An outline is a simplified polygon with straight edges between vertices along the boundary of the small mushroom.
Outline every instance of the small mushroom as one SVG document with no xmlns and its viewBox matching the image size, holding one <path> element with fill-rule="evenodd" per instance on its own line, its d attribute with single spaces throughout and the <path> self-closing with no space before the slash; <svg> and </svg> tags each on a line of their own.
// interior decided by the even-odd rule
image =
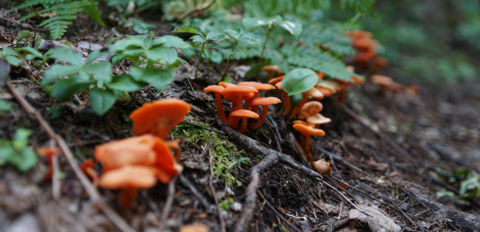
<svg viewBox="0 0 480 232">
<path fill-rule="evenodd" d="M 312 101 L 305 103 L 301 110 L 299 112 L 298 118 L 301 119 L 305 119 L 322 111 L 323 107 L 322 103 L 321 103 L 317 101 Z"/>
<path fill-rule="evenodd" d="M 311 136 L 324 136 L 326 132 L 321 129 L 318 129 L 301 123 L 293 124 L 293 128 L 301 133 L 304 137 L 304 151 L 309 161 L 312 161 L 313 159 L 310 149 L 310 142 Z"/>
<path fill-rule="evenodd" d="M 240 110 L 233 111 L 230 115 L 230 117 L 242 119 L 242 123 L 240 128 L 238 131 L 241 133 L 245 132 L 247 127 L 247 123 L 249 118 L 256 119 L 260 118 L 258 117 L 260 116 L 256 113 L 252 111 L 243 109 L 238 109 Z"/>
<path fill-rule="evenodd" d="M 259 91 L 255 88 L 250 86 L 239 86 L 235 85 L 235 86 L 225 88 L 223 92 L 223 95 L 225 99 L 233 101 L 232 102 L 232 107 L 231 112 L 233 112 L 242 108 L 242 103 L 243 99 L 249 99 L 253 97 Z M 229 116 L 229 118 L 227 119 L 229 123 L 232 127 L 236 128 L 238 124 L 238 118 L 234 119 Z"/>
<path fill-rule="evenodd" d="M 279 75 L 282 74 L 280 67 L 275 65 L 267 65 L 262 68 L 262 71 L 265 71 L 269 73 L 269 80 L 271 80 L 275 75 Z"/>
<path fill-rule="evenodd" d="M 309 99 L 310 98 L 312 98 L 316 100 L 320 100 L 324 98 L 324 96 L 322 92 L 316 88 L 311 88 L 311 89 L 303 93 L 302 94 L 302 98 L 298 104 L 292 111 L 289 118 L 292 119 L 297 115 L 300 110 Z"/>
<path fill-rule="evenodd" d="M 154 186 L 156 182 L 155 174 L 152 169 L 153 168 L 142 166 L 126 166 L 121 168 L 109 171 L 101 176 L 99 180 L 99 185 L 104 188 L 113 189 L 122 189 L 118 199 L 119 204 L 124 211 L 129 211 L 131 203 L 135 199 L 139 189 L 145 189 L 150 188 Z"/>
<path fill-rule="evenodd" d="M 190 105 L 182 100 L 174 98 L 167 99 L 164 99 L 145 104 L 131 113 L 130 116 L 133 122 L 133 133 L 136 135 L 141 135 L 151 133 L 163 139 L 167 138 L 171 130 L 179 123 L 183 121 L 186 115 L 190 110 Z"/>
<path fill-rule="evenodd" d="M 82 172 L 84 172 L 87 176 L 91 178 L 94 185 L 96 186 L 99 178 L 97 173 L 94 168 L 94 163 L 92 159 L 88 159 L 84 161 L 83 161 L 80 168 L 81 168 Z"/>
<path fill-rule="evenodd" d="M 291 105 L 291 101 L 290 97 L 287 92 L 283 90 L 282 86 L 282 82 L 280 81 L 279 81 L 275 83 L 276 88 L 280 91 L 281 96 L 281 100 L 284 108 L 283 115 L 287 116 L 290 111 Z"/>
<path fill-rule="evenodd" d="M 42 148 L 38 148 L 37 151 L 38 154 L 47 158 L 49 165 L 49 170 L 47 174 L 47 178 L 50 179 L 52 178 L 53 174 L 53 157 L 59 155 L 60 153 L 59 149 L 55 147 L 40 147 Z"/>
<path fill-rule="evenodd" d="M 273 104 L 277 104 L 281 102 L 281 100 L 275 97 L 256 97 L 251 100 L 252 109 L 253 108 L 257 109 L 256 108 L 261 105 L 262 107 L 262 112 L 257 122 L 250 124 L 249 128 L 251 129 L 255 129 L 259 128 L 264 121 L 268 113 L 268 106 Z"/>
<path fill-rule="evenodd" d="M 371 78 L 372 83 L 377 84 L 380 88 L 382 92 L 400 92 L 404 91 L 404 87 L 401 85 L 393 81 L 394 80 L 390 77 L 382 75 L 373 75 Z"/>
<path fill-rule="evenodd" d="M 236 85 L 241 86 L 250 86 L 255 88 L 259 91 L 264 91 L 276 89 L 274 88 L 276 87 L 271 84 L 267 84 L 258 82 L 240 82 Z M 246 109 L 250 109 L 250 101 L 258 96 L 258 92 L 253 94 L 255 95 L 254 96 L 246 101 L 245 106 Z M 252 111 L 257 112 L 257 109 L 253 108 Z"/>
<path fill-rule="evenodd" d="M 331 173 L 332 171 L 331 164 L 330 162 L 325 160 L 326 159 L 322 159 L 312 162 L 312 166 L 314 167 L 316 171 L 323 175 L 326 175 Z"/>
<path fill-rule="evenodd" d="M 220 117 L 222 121 L 227 122 L 226 116 L 224 111 L 222 102 L 221 97 L 222 92 L 223 94 L 224 87 L 219 85 L 212 85 L 207 87 L 202 91 L 207 92 L 211 92 L 215 93 L 216 104 L 219 116 Z"/>
</svg>

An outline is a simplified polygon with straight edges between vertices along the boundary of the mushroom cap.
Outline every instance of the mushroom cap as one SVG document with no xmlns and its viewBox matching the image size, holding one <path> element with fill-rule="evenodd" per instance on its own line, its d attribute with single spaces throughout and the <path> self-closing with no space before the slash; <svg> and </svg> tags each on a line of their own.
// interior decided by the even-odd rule
<svg viewBox="0 0 480 232">
<path fill-rule="evenodd" d="M 50 158 L 59 154 L 60 154 L 60 150 L 56 147 L 41 147 L 36 150 L 36 151 L 38 154 L 47 158 Z"/>
<path fill-rule="evenodd" d="M 250 104 L 254 106 L 262 105 L 266 105 L 277 104 L 281 102 L 281 100 L 275 97 L 256 97 L 251 100 Z"/>
<path fill-rule="evenodd" d="M 255 93 L 258 93 L 258 90 L 256 88 L 249 86 L 238 86 L 237 85 L 230 87 L 226 87 L 223 92 L 223 95 L 225 99 L 230 100 L 235 99 L 233 98 L 238 97 L 246 99 L 253 97 Z"/>
<path fill-rule="evenodd" d="M 388 60 L 382 57 L 376 57 L 374 60 L 374 64 L 378 66 L 379 67 L 386 67 L 388 64 Z"/>
<path fill-rule="evenodd" d="M 324 96 L 322 92 L 316 88 L 311 88 L 311 89 L 304 93 L 304 95 L 312 97 L 313 99 L 320 100 L 324 98 Z"/>
<path fill-rule="evenodd" d="M 222 82 L 224 81 L 220 82 L 217 84 L 225 88 L 230 87 L 237 86 L 235 84 L 227 82 Z"/>
<path fill-rule="evenodd" d="M 386 76 L 382 75 L 373 75 L 371 78 L 372 83 L 380 85 L 388 85 L 394 82 L 391 77 Z"/>
<path fill-rule="evenodd" d="M 351 77 L 355 85 L 356 84 L 361 84 L 365 82 L 365 79 L 360 77 L 354 76 Z"/>
<path fill-rule="evenodd" d="M 263 71 L 278 73 L 282 73 L 280 67 L 276 65 L 267 65 L 263 67 L 262 70 Z"/>
<path fill-rule="evenodd" d="M 174 157 L 166 143 L 162 139 L 157 139 L 157 140 L 153 148 L 156 154 L 154 166 L 154 171 L 158 179 L 163 183 L 169 183 L 172 177 L 175 176 L 183 170 L 183 167 L 175 162 Z"/>
<path fill-rule="evenodd" d="M 260 91 L 263 90 L 272 90 L 276 88 L 273 85 L 269 84 L 268 84 L 257 82 L 249 81 L 251 82 L 240 82 L 236 84 L 239 86 L 250 86 L 255 88 Z"/>
<path fill-rule="evenodd" d="M 301 109 L 300 110 L 298 116 L 301 119 L 305 119 L 313 115 L 318 113 L 323 109 L 323 105 L 320 102 L 316 101 L 308 101 L 310 102 L 305 103 Z"/>
<path fill-rule="evenodd" d="M 324 116 L 318 113 L 307 118 L 306 121 L 309 123 L 316 125 L 326 124 L 331 122 L 331 119 Z"/>
<path fill-rule="evenodd" d="M 316 88 L 321 91 L 325 98 L 326 97 L 331 96 L 337 92 L 337 89 L 331 84 L 327 82 L 319 82 L 315 85 L 315 89 Z"/>
<path fill-rule="evenodd" d="M 223 93 L 224 87 L 219 85 L 211 85 L 203 89 L 204 92 L 210 92 L 221 93 L 219 94 Z"/>
<path fill-rule="evenodd" d="M 283 75 L 275 78 L 273 78 L 267 82 L 270 84 L 275 84 L 282 81 L 285 76 Z"/>
<path fill-rule="evenodd" d="M 94 164 L 93 160 L 89 159 L 88 159 L 84 161 L 83 161 L 81 165 L 81 167 L 80 167 L 83 172 L 89 168 L 94 168 Z"/>
<path fill-rule="evenodd" d="M 190 105 L 186 102 L 182 100 L 174 98 L 167 98 L 169 99 L 164 99 L 145 104 L 131 113 L 130 116 L 133 122 L 133 126 L 132 130 L 135 135 L 141 135 L 151 133 L 163 139 L 167 138 L 171 130 L 179 123 L 183 121 L 186 115 L 190 110 Z"/>
<path fill-rule="evenodd" d="M 326 76 L 325 73 L 319 72 L 316 73 L 319 79 L 322 79 Z"/>
<path fill-rule="evenodd" d="M 294 119 L 293 124 L 302 124 L 306 126 L 313 127 L 316 125 L 300 120 L 295 120 Z"/>
<path fill-rule="evenodd" d="M 298 123 L 300 124 L 294 124 L 293 127 L 296 130 L 305 135 L 310 136 L 324 136 L 326 132 L 321 129 L 319 129 L 302 124 Z"/>
<path fill-rule="evenodd" d="M 104 172 L 114 169 L 120 168 L 129 165 L 143 165 L 147 166 L 153 164 L 156 158 L 156 154 L 153 148 L 158 139 L 152 135 L 148 134 L 141 136 L 128 138 L 121 140 L 114 141 L 99 145 L 95 149 L 95 159 L 100 162 L 101 162 L 104 168 Z"/>
<path fill-rule="evenodd" d="M 149 188 L 155 185 L 156 181 L 155 175 L 153 171 L 150 167 L 140 166 L 126 166 L 121 168 L 109 171 L 101 176 L 99 180 L 99 185 L 105 188 L 113 189 L 128 188 L 135 188 L 144 189 Z"/>
<path fill-rule="evenodd" d="M 323 175 L 326 174 L 330 174 L 332 170 L 330 162 L 329 162 L 324 159 L 321 159 L 314 162 L 312 162 L 312 166 L 314 167 L 316 171 Z"/>
<path fill-rule="evenodd" d="M 239 109 L 239 110 L 234 111 L 230 113 L 230 116 L 235 117 L 241 117 L 257 119 L 259 118 L 259 115 L 256 113 L 252 111 L 243 109 Z"/>
</svg>

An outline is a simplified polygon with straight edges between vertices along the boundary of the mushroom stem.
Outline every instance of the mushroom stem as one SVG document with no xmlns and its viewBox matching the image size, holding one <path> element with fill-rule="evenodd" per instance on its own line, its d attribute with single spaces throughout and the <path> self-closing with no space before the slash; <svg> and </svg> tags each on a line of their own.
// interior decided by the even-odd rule
<svg viewBox="0 0 480 232">
<path fill-rule="evenodd" d="M 177 139 L 173 141 L 165 141 L 165 143 L 169 149 L 171 149 L 175 151 L 175 155 L 177 163 L 180 163 L 181 153 L 181 148 L 178 143 L 181 140 Z"/>
<path fill-rule="evenodd" d="M 284 111 L 283 116 L 287 116 L 290 111 L 291 105 L 291 101 L 290 97 L 286 92 L 282 90 L 283 92 L 281 93 L 285 95 L 285 101 L 281 101 L 285 103 L 284 106 Z"/>
<path fill-rule="evenodd" d="M 346 99 L 346 92 L 344 88 L 343 90 L 339 91 L 339 95 L 337 97 L 338 102 L 341 103 L 345 103 Z"/>
<path fill-rule="evenodd" d="M 118 197 L 119 204 L 122 209 L 127 212 L 131 210 L 130 209 L 131 204 L 136 197 L 138 190 L 137 188 L 129 187 L 125 187 L 127 188 L 123 188 L 119 196 Z"/>
<path fill-rule="evenodd" d="M 268 105 L 263 105 L 262 108 L 262 112 L 260 116 L 260 117 L 257 122 L 251 123 L 249 127 L 251 129 L 256 129 L 260 127 L 266 118 L 266 117 L 268 113 Z M 257 110 L 253 111 L 256 112 L 256 111 Z"/>
<path fill-rule="evenodd" d="M 290 115 L 289 119 L 293 119 L 299 112 L 303 106 L 308 100 L 308 96 L 307 95 L 303 95 L 302 99 L 301 100 L 298 104 L 292 111 Z"/>
<path fill-rule="evenodd" d="M 240 129 L 239 128 L 238 132 L 243 133 L 246 131 L 247 127 L 248 118 L 246 117 L 242 117 L 242 121 Z"/>
<path fill-rule="evenodd" d="M 221 94 L 219 93 L 215 93 L 216 102 L 218 113 L 222 121 L 227 122 L 226 116 L 224 111 L 223 106 L 221 99 Z"/>
<path fill-rule="evenodd" d="M 304 150 L 305 154 L 307 157 L 309 161 L 313 161 L 312 152 L 311 154 L 310 147 L 310 140 L 311 136 L 310 135 L 306 135 L 305 140 Z"/>
<path fill-rule="evenodd" d="M 236 98 L 232 100 L 232 107 L 231 112 L 233 112 L 237 110 L 241 109 L 242 105 L 242 98 Z M 240 118 L 236 117 L 229 117 L 228 121 L 227 121 L 233 128 L 237 128 Z"/>
</svg>

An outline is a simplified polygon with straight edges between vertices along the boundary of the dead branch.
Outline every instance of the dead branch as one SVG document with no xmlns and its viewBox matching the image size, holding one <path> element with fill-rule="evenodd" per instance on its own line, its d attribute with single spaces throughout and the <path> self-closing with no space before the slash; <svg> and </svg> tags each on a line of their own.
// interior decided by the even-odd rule
<svg viewBox="0 0 480 232">
<path fill-rule="evenodd" d="M 166 222 L 170 213 L 173 203 L 175 196 L 175 186 L 177 177 L 174 177 L 171 181 L 168 186 L 168 194 L 165 205 L 162 212 L 158 229 L 159 231 L 163 231 L 167 223 Z"/>
<path fill-rule="evenodd" d="M 179 180 L 181 184 L 190 189 L 190 190 L 199 200 L 202 205 L 208 210 L 210 205 L 210 204 L 199 190 L 193 185 L 189 179 L 181 174 L 179 176 Z"/>
<path fill-rule="evenodd" d="M 34 116 L 41 126 L 53 141 L 55 141 L 67 159 L 69 163 L 75 174 L 80 181 L 82 185 L 87 192 L 93 202 L 97 204 L 107 217 L 122 231 L 127 232 L 134 231 L 129 225 L 104 202 L 101 196 L 93 185 L 83 173 L 80 168 L 71 151 L 64 139 L 60 135 L 56 134 L 54 130 L 38 111 L 32 106 L 26 100 L 13 86 L 8 79 L 5 84 L 10 91 L 14 97 L 27 112 L 28 113 L 34 115 Z"/>
</svg>

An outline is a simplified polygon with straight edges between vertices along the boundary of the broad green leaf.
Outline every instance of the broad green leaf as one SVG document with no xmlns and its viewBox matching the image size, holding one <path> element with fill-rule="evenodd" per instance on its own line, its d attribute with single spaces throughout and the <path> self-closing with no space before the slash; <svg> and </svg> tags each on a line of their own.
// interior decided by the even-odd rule
<svg viewBox="0 0 480 232">
<path fill-rule="evenodd" d="M 18 53 L 13 49 L 9 47 L 4 47 L 2 50 L 2 52 L 3 56 L 7 56 L 10 55 L 14 56 L 18 56 Z"/>
<path fill-rule="evenodd" d="M 302 26 L 300 23 L 296 23 L 291 21 L 285 20 L 284 20 L 280 22 L 279 23 L 278 25 L 282 28 L 287 31 L 294 36 L 297 37 L 301 34 L 302 30 Z"/>
<path fill-rule="evenodd" d="M 17 152 L 13 157 L 12 156 L 10 162 L 16 166 L 20 171 L 25 172 L 29 170 L 34 167 L 37 163 L 38 159 L 37 155 L 32 147 L 27 147 L 20 151 L 22 152 Z"/>
<path fill-rule="evenodd" d="M 263 44 L 263 43 L 262 39 L 261 39 L 252 33 L 246 33 L 242 35 L 241 35 L 240 39 L 240 43 L 242 44 L 253 45 L 259 45 Z"/>
<path fill-rule="evenodd" d="M 17 150 L 19 151 L 25 148 L 28 144 L 28 138 L 31 134 L 31 130 L 21 128 L 16 130 L 12 143 L 13 141 L 13 147 Z"/>
<path fill-rule="evenodd" d="M 165 47 L 169 47 L 183 49 L 191 47 L 191 46 L 180 38 L 175 36 L 167 35 L 155 39 L 152 44 L 152 46 L 156 46 L 161 45 Z"/>
<path fill-rule="evenodd" d="M 91 53 L 90 54 L 87 59 L 86 63 L 88 64 L 93 62 L 97 60 L 101 57 L 110 54 L 107 52 L 103 52 L 99 50 L 96 50 Z"/>
<path fill-rule="evenodd" d="M 128 49 L 143 48 L 145 47 L 145 43 L 139 39 L 135 38 L 128 38 L 117 41 L 115 44 L 114 44 L 110 46 L 110 51 L 115 52 L 122 51 Z"/>
<path fill-rule="evenodd" d="M 175 73 L 174 69 L 164 69 L 156 68 L 152 67 L 143 69 L 141 68 L 135 67 L 131 67 L 130 71 L 132 76 L 135 80 L 140 80 L 146 82 L 150 84 L 159 90 L 163 90 L 166 86 L 172 82 L 175 77 Z"/>
<path fill-rule="evenodd" d="M 58 48 L 50 49 L 47 53 L 49 57 L 57 60 L 58 61 L 62 61 L 70 64 L 74 66 L 82 66 L 83 62 L 82 61 L 82 55 L 78 53 L 72 52 L 74 51 L 70 48 L 64 47 L 62 47 Z"/>
<path fill-rule="evenodd" d="M 201 33 L 199 32 L 195 29 L 191 27 L 185 26 L 184 26 L 180 28 L 175 28 L 177 29 L 173 30 L 173 33 L 188 33 L 195 34 L 197 35 Z"/>
<path fill-rule="evenodd" d="M 223 39 L 224 35 L 216 32 L 210 32 L 206 35 L 206 39 L 210 41 L 218 41 Z"/>
<path fill-rule="evenodd" d="M 20 60 L 17 57 L 13 56 L 6 56 L 5 59 L 10 65 L 17 66 L 20 64 Z"/>
<path fill-rule="evenodd" d="M 206 38 L 202 37 L 204 36 L 195 35 L 191 37 L 191 41 L 194 43 L 202 43 L 206 42 Z"/>
<path fill-rule="evenodd" d="M 301 68 L 296 68 L 287 73 L 282 81 L 282 86 L 283 90 L 289 93 L 289 95 L 299 94 L 307 91 L 314 87 L 314 86 L 318 81 L 318 77 L 315 72 L 309 69 Z"/>
<path fill-rule="evenodd" d="M 124 75 L 119 75 L 114 77 L 112 82 L 108 83 L 107 86 L 111 89 L 117 90 L 120 91 L 125 91 L 130 92 L 138 90 L 144 87 L 145 85 L 138 82 L 134 80 L 131 76 L 127 74 L 122 74 Z"/>
<path fill-rule="evenodd" d="M 135 48 L 133 49 L 128 49 L 121 52 L 121 54 L 122 54 L 130 58 L 139 57 L 144 54 L 145 50 L 146 49 L 140 48 Z"/>
<path fill-rule="evenodd" d="M 88 66 L 83 69 L 86 73 L 90 75 L 97 81 L 99 86 L 103 87 L 104 83 L 107 83 L 111 81 L 112 77 L 112 73 L 111 64 L 108 62 L 99 62 Z"/>
<path fill-rule="evenodd" d="M 86 90 L 93 82 L 89 79 L 87 75 L 83 73 L 84 74 L 80 74 L 69 77 L 70 78 L 60 80 L 57 82 L 52 86 L 51 95 L 54 98 L 60 100 L 66 100 L 76 93 L 79 92 Z"/>
<path fill-rule="evenodd" d="M 35 57 L 40 57 L 38 58 L 42 57 L 42 53 L 41 53 L 37 50 L 31 47 L 24 47 L 17 49 L 21 51 L 26 51 L 28 52 Z"/>
<path fill-rule="evenodd" d="M 158 47 L 151 50 L 146 51 L 146 54 L 148 58 L 154 61 L 167 65 L 169 65 L 177 61 L 178 59 L 177 51 L 176 50 L 172 48 L 162 47 Z"/>
<path fill-rule="evenodd" d="M 17 152 L 12 146 L 9 146 L 9 144 L 0 144 L 1 145 L 0 148 L 0 165 L 6 164 L 5 163 L 10 161 L 10 157 L 14 156 Z"/>
<path fill-rule="evenodd" d="M 154 29 L 155 27 L 156 26 L 145 22 L 141 20 L 135 19 L 133 19 L 128 21 L 133 24 L 133 27 L 134 31 L 140 34 L 147 34 L 150 29 Z"/>
<path fill-rule="evenodd" d="M 235 40 L 239 40 L 242 35 L 242 32 L 240 31 L 236 31 L 232 29 L 228 28 L 230 29 L 226 29 L 225 32 L 227 36 Z"/>
<path fill-rule="evenodd" d="M 11 110 L 12 106 L 10 102 L 2 99 L 0 99 L 0 112 L 4 111 L 8 111 Z"/>
<path fill-rule="evenodd" d="M 95 88 L 90 91 L 89 100 L 92 108 L 97 114 L 102 115 L 104 114 L 113 106 L 117 99 L 116 95 L 112 92 L 107 90 L 103 90 Z"/>
<path fill-rule="evenodd" d="M 243 24 L 246 29 L 249 29 L 262 26 L 269 26 L 269 27 L 280 22 L 281 20 L 281 18 L 277 16 L 278 17 L 268 18 L 243 18 L 242 21 Z"/>
<path fill-rule="evenodd" d="M 44 86 L 49 84 L 59 77 L 67 76 L 78 72 L 82 69 L 82 67 L 69 65 L 54 64 L 44 73 L 43 78 L 40 84 Z"/>
</svg>

